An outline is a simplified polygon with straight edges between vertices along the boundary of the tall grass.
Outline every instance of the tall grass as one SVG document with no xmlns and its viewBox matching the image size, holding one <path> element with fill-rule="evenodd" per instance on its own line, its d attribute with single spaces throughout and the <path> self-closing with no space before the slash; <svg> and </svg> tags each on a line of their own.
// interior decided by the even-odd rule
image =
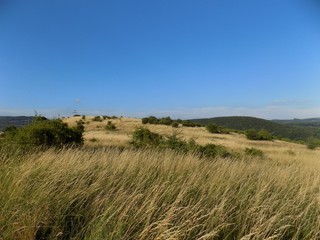
<svg viewBox="0 0 320 240">
<path fill-rule="evenodd" d="M 0 239 L 139 239 L 297 239 L 320 239 L 320 187 L 319 165 L 316 161 L 284 162 L 251 158 L 246 160 L 218 159 L 212 160 L 200 159 L 193 155 L 179 154 L 172 151 L 142 150 L 122 150 L 110 149 L 78 149 L 50 150 L 21 157 L 12 157 L 7 154 L 1 154 L 0 167 Z"/>
</svg>

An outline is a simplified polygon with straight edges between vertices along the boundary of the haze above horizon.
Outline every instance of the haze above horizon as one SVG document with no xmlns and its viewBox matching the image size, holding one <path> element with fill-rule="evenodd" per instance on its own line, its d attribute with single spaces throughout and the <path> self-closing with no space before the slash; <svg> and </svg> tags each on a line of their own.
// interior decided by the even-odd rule
<svg viewBox="0 0 320 240">
<path fill-rule="evenodd" d="M 164 116 L 170 115 L 175 118 L 200 118 L 220 116 L 243 115 L 272 119 L 320 117 L 320 4 L 317 0 L 247 1 L 226 0 L 222 1 L 145 1 L 65 1 L 16 0 L 0 2 L 0 81 L 2 90 L 0 96 L 0 115 L 33 115 L 35 111 L 45 116 L 72 115 L 75 110 L 78 114 L 98 115 L 96 114 L 141 117 L 149 115 Z"/>
</svg>

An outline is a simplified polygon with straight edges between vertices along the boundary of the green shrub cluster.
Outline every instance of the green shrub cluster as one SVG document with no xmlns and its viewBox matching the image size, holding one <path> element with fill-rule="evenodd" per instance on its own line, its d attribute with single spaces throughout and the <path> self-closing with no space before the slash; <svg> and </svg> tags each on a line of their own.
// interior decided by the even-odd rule
<svg viewBox="0 0 320 240">
<path fill-rule="evenodd" d="M 131 143 L 136 147 L 156 147 L 164 149 L 171 149 L 176 151 L 185 153 L 190 152 L 197 154 L 202 157 L 208 157 L 212 158 L 217 157 L 230 157 L 234 156 L 232 153 L 228 152 L 226 148 L 222 146 L 213 144 L 208 144 L 204 146 L 198 145 L 195 141 L 191 139 L 192 140 L 187 141 L 181 138 L 180 139 L 176 133 L 171 136 L 163 136 L 157 133 L 151 132 L 149 129 L 141 127 L 134 131 L 132 136 Z"/>
<path fill-rule="evenodd" d="M 206 126 L 206 129 L 211 133 L 220 133 L 219 128 L 217 125 L 213 124 L 210 124 Z"/>
<path fill-rule="evenodd" d="M 67 124 L 62 122 L 62 120 L 58 119 L 53 120 L 49 120 L 42 117 L 36 117 L 32 124 L 25 126 L 21 128 L 9 128 L 5 130 L 4 134 L 1 138 L 1 145 L 5 146 L 19 149 L 28 150 L 35 147 L 61 147 L 65 145 L 83 145 L 83 139 L 82 135 L 84 130 L 83 121 L 77 121 L 77 127 L 69 128 Z"/>
<path fill-rule="evenodd" d="M 99 116 L 95 116 L 92 120 L 93 121 L 101 122 L 102 120 L 103 119 Z"/>
<path fill-rule="evenodd" d="M 250 129 L 245 132 L 245 136 L 246 134 L 247 139 L 252 140 L 272 140 L 274 137 L 273 138 L 272 134 L 265 130 L 258 131 L 254 129 Z"/>
<path fill-rule="evenodd" d="M 200 127 L 201 125 L 202 124 L 197 124 L 191 121 L 187 120 L 182 120 L 180 119 L 174 120 L 169 117 L 158 118 L 154 116 L 150 116 L 148 117 L 142 118 L 142 124 L 155 124 L 171 126 L 176 128 L 179 127 L 179 124 L 182 124 L 182 126 L 189 127 Z"/>
<path fill-rule="evenodd" d="M 319 139 L 312 137 L 308 139 L 307 138 L 306 144 L 307 148 L 311 150 L 313 150 L 320 146 L 320 139 Z"/>
<path fill-rule="evenodd" d="M 111 121 L 108 121 L 106 126 L 105 127 L 106 130 L 111 131 L 115 131 L 116 129 L 115 123 L 114 125 Z"/>
<path fill-rule="evenodd" d="M 119 117 L 115 116 L 109 116 L 105 115 L 101 117 L 103 117 L 103 120 L 108 119 L 116 119 Z"/>
<path fill-rule="evenodd" d="M 264 155 L 262 150 L 255 148 L 246 148 L 245 150 L 245 154 L 248 156 L 257 157 L 261 157 L 261 159 Z"/>
<path fill-rule="evenodd" d="M 207 128 L 208 132 L 213 133 L 222 133 L 226 134 L 230 133 L 231 130 L 226 128 L 224 128 L 220 126 L 214 124 L 210 124 L 206 126 L 206 130 Z"/>
<path fill-rule="evenodd" d="M 163 141 L 163 136 L 162 136 L 159 134 L 151 132 L 149 129 L 140 127 L 133 132 L 132 137 L 131 144 L 132 144 L 136 147 L 151 147 L 149 146 L 155 147 L 159 146 Z"/>
<path fill-rule="evenodd" d="M 177 122 L 173 122 L 171 125 L 172 127 L 177 128 L 179 127 L 179 123 Z"/>
<path fill-rule="evenodd" d="M 182 120 L 182 126 L 189 127 L 201 127 L 202 125 L 201 124 L 195 123 L 189 120 Z"/>
</svg>

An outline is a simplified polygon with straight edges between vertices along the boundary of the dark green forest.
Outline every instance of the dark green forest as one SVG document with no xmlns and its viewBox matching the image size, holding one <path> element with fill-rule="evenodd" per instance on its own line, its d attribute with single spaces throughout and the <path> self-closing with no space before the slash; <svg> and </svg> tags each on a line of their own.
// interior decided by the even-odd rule
<svg viewBox="0 0 320 240">
<path fill-rule="evenodd" d="M 320 138 L 320 125 L 317 125 L 316 121 L 312 121 L 304 120 L 306 121 L 282 120 L 278 120 L 272 121 L 259 118 L 243 116 L 232 116 L 230 117 L 221 117 L 198 119 L 192 119 L 193 122 L 205 125 L 212 124 L 224 127 L 242 131 L 253 129 L 260 131 L 261 130 L 266 130 L 276 137 L 283 139 L 288 139 L 296 141 L 306 141 L 311 138 Z M 318 123 L 320 124 L 320 119 Z"/>
</svg>

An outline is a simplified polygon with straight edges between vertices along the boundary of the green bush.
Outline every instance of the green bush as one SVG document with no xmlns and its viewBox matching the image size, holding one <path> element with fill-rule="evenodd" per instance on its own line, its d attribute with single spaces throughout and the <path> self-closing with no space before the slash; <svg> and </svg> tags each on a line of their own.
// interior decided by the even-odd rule
<svg viewBox="0 0 320 240">
<path fill-rule="evenodd" d="M 198 149 L 198 153 L 199 153 L 201 157 L 231 157 L 232 155 L 228 152 L 226 148 L 220 145 L 210 144 L 208 144 L 204 146 L 199 146 Z"/>
<path fill-rule="evenodd" d="M 219 127 L 217 125 L 213 124 L 210 124 L 206 126 L 206 129 L 211 133 L 220 133 Z"/>
<path fill-rule="evenodd" d="M 188 120 L 184 120 L 186 121 L 182 121 L 182 126 L 187 127 L 195 127 L 198 125 Z"/>
<path fill-rule="evenodd" d="M 45 119 L 41 117 L 36 117 L 32 124 L 24 126 L 25 127 L 14 129 L 6 130 L 3 138 L 1 142 L 5 144 L 6 146 L 11 147 L 28 150 L 34 147 L 61 147 L 64 145 L 83 145 L 83 139 L 82 135 L 84 130 L 83 124 L 77 123 L 77 127 L 69 128 L 66 123 L 63 123 L 61 119 L 49 120 Z"/>
<path fill-rule="evenodd" d="M 143 127 L 138 129 L 133 133 L 131 143 L 136 147 L 157 147 L 165 149 L 171 149 L 177 151 L 186 153 L 188 152 L 192 152 L 199 155 L 201 157 L 210 157 L 208 158 L 217 157 L 221 157 L 223 158 L 236 156 L 228 152 L 226 148 L 220 145 L 208 144 L 204 146 L 199 145 L 192 139 L 188 141 L 178 137 L 178 135 L 174 134 L 171 136 L 164 137 L 159 134 L 151 132 L 149 129 Z"/>
<path fill-rule="evenodd" d="M 169 117 L 163 117 L 165 118 L 161 118 L 159 121 L 159 124 L 164 125 L 168 125 L 168 126 L 172 124 L 173 122 L 173 120 Z"/>
<path fill-rule="evenodd" d="M 136 129 L 133 133 L 132 136 L 131 144 L 132 144 L 136 147 L 146 147 L 155 146 L 155 147 L 159 146 L 162 142 L 164 138 L 159 134 L 151 132 L 149 129 L 141 127 L 141 128 Z"/>
<path fill-rule="evenodd" d="M 142 124 L 146 124 L 149 123 L 149 118 L 142 118 Z"/>
<path fill-rule="evenodd" d="M 174 128 L 178 128 L 179 127 L 179 123 L 175 121 L 170 125 Z"/>
<path fill-rule="evenodd" d="M 319 139 L 312 137 L 310 138 L 308 138 L 306 142 L 306 145 L 308 149 L 313 150 L 320 146 L 320 139 Z"/>
<path fill-rule="evenodd" d="M 272 140 L 273 138 L 272 134 L 270 133 L 266 130 L 262 130 L 258 133 L 261 141 L 262 140 Z"/>
<path fill-rule="evenodd" d="M 162 143 L 162 147 L 178 151 L 183 152 L 195 151 L 197 150 L 197 146 L 194 140 L 187 141 L 181 138 L 179 138 L 177 134 L 173 134 L 172 136 L 166 137 L 166 138 Z"/>
<path fill-rule="evenodd" d="M 158 124 L 159 123 L 159 119 L 154 116 L 149 116 L 148 119 L 148 123 L 151 124 Z"/>
<path fill-rule="evenodd" d="M 85 127 L 84 126 L 85 122 L 84 124 L 84 121 L 80 120 L 78 121 L 76 121 L 76 130 L 77 128 L 80 132 L 84 132 Z"/>
<path fill-rule="evenodd" d="M 264 155 L 262 150 L 254 148 L 246 148 L 245 150 L 245 154 L 249 156 L 256 157 L 263 157 Z"/>
<path fill-rule="evenodd" d="M 92 120 L 92 121 L 96 121 L 101 122 L 102 120 L 100 116 L 95 116 Z"/>
<path fill-rule="evenodd" d="M 110 121 L 108 121 L 107 126 L 106 124 L 105 129 L 109 131 L 113 131 L 116 130 L 116 126 Z"/>
<path fill-rule="evenodd" d="M 93 143 L 99 141 L 97 139 L 93 137 L 94 138 L 90 138 L 89 141 Z"/>
<path fill-rule="evenodd" d="M 151 124 L 158 124 L 176 127 L 178 127 L 180 123 L 181 124 L 186 127 L 200 127 L 203 125 L 199 124 L 198 124 L 188 120 L 182 120 L 180 119 L 174 120 L 169 117 L 164 117 L 159 119 L 154 116 L 150 116 L 141 119 L 143 125 L 148 123 Z"/>
<path fill-rule="evenodd" d="M 247 139 L 252 140 L 272 140 L 273 138 L 272 134 L 271 134 L 267 131 L 266 130 L 262 130 L 258 132 L 258 131 L 254 129 L 250 129 L 245 132 L 245 134 L 247 138 Z"/>
<path fill-rule="evenodd" d="M 257 131 L 254 129 L 249 129 L 251 130 L 247 130 L 245 133 L 245 134 L 247 138 L 247 139 L 252 140 L 259 140 L 259 136 Z"/>
</svg>

